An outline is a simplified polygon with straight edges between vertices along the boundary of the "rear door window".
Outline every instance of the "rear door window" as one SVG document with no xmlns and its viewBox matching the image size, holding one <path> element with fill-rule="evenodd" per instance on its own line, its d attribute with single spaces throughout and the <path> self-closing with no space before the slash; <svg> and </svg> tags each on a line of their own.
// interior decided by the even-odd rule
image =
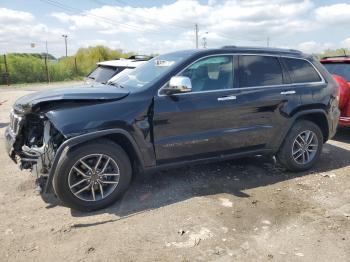
<svg viewBox="0 0 350 262">
<path fill-rule="evenodd" d="M 242 55 L 239 62 L 240 66 L 239 77 L 239 87 L 255 87 L 260 86 L 283 85 L 283 77 L 282 68 L 279 61 L 277 57 L 270 56 L 250 55 Z"/>
<path fill-rule="evenodd" d="M 283 58 L 291 77 L 293 83 L 302 83 L 319 82 L 323 80 L 321 78 L 313 66 L 307 60 L 290 58 Z"/>
</svg>

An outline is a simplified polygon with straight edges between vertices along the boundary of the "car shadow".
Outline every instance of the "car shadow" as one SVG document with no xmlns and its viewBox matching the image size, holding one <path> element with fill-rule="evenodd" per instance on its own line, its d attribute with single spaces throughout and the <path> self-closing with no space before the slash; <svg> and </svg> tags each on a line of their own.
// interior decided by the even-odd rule
<svg viewBox="0 0 350 262">
<path fill-rule="evenodd" d="M 10 124 L 8 123 L 1 123 L 0 121 L 0 128 L 3 128 L 8 126 Z"/>
<path fill-rule="evenodd" d="M 342 127 L 338 129 L 336 134 L 334 138 L 333 139 L 333 140 L 341 142 L 350 143 L 350 127 Z"/>
<path fill-rule="evenodd" d="M 106 213 L 115 214 L 119 218 L 90 224 L 76 224 L 75 227 L 85 227 L 112 222 L 155 209 L 187 200 L 199 196 L 206 196 L 224 193 L 231 194 L 238 197 L 250 198 L 250 195 L 244 192 L 246 189 L 257 188 L 300 177 L 328 171 L 344 167 L 350 165 L 350 151 L 331 144 L 325 144 L 321 158 L 312 170 L 305 172 L 293 173 L 289 172 L 274 162 L 272 158 L 260 157 L 253 157 L 209 164 L 205 164 L 156 172 L 152 175 L 143 179 L 136 179 L 123 197 L 112 206 L 99 211 L 87 213 L 71 210 L 71 215 L 77 217 L 92 216 L 97 214 Z M 350 139 L 350 135 L 344 138 L 345 140 Z"/>
</svg>

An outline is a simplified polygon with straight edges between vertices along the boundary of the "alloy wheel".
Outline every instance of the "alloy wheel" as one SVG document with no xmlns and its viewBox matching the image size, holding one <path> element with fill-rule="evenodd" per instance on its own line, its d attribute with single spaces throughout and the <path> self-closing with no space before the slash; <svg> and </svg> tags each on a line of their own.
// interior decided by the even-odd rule
<svg viewBox="0 0 350 262">
<path fill-rule="evenodd" d="M 84 201 L 99 201 L 110 195 L 116 188 L 119 182 L 120 174 L 119 168 L 116 162 L 109 156 L 105 154 L 90 154 L 79 159 L 72 167 L 69 173 L 68 180 L 69 189 L 76 197 Z"/>
<path fill-rule="evenodd" d="M 292 153 L 293 158 L 296 163 L 303 165 L 310 163 L 315 157 L 317 152 L 318 146 L 318 140 L 316 135 L 313 131 L 307 130 L 305 130 L 298 135 L 293 142 Z"/>
</svg>

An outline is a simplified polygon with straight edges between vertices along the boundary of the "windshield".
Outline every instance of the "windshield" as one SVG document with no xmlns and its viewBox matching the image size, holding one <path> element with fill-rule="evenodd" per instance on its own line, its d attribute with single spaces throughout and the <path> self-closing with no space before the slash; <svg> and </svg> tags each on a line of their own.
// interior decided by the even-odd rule
<svg viewBox="0 0 350 262">
<path fill-rule="evenodd" d="M 190 55 L 189 53 L 172 53 L 170 54 L 161 55 L 150 60 L 141 66 L 135 69 L 128 74 L 126 74 L 114 81 L 113 80 L 114 84 L 119 85 L 123 87 L 130 88 L 142 88 L 149 84 L 153 83 L 159 79 L 165 74 L 167 73 L 178 64 Z"/>
<path fill-rule="evenodd" d="M 87 77 L 96 81 L 97 82 L 101 83 L 105 83 L 111 78 L 115 75 L 119 73 L 125 69 L 125 67 L 121 67 L 103 66 L 99 65 L 96 69 L 91 72 Z"/>
<path fill-rule="evenodd" d="M 331 74 L 335 74 L 340 76 L 344 78 L 346 81 L 350 82 L 350 63 L 327 63 L 323 64 L 326 68 Z"/>
</svg>

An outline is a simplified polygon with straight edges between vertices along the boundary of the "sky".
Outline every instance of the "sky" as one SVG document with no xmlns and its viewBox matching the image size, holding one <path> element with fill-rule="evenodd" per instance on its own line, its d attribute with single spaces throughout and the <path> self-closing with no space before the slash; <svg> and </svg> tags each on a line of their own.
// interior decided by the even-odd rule
<svg viewBox="0 0 350 262">
<path fill-rule="evenodd" d="M 199 44 L 201 48 L 205 42 L 208 49 L 226 45 L 261 46 L 267 46 L 298 49 L 308 53 L 317 53 L 329 48 L 350 48 L 350 0 L 196 0 L 62 0 L 0 0 L 0 53 L 19 52 L 45 52 L 45 43 L 47 42 L 48 52 L 57 57 L 65 56 L 65 48 L 63 34 L 68 35 L 68 55 L 73 55 L 78 48 L 102 44 L 113 49 L 120 49 L 124 51 L 133 51 L 141 54 L 164 53 L 176 50 L 195 48 L 195 23 L 199 26 Z M 31 47 L 31 43 L 35 43 L 35 47 Z"/>
</svg>

